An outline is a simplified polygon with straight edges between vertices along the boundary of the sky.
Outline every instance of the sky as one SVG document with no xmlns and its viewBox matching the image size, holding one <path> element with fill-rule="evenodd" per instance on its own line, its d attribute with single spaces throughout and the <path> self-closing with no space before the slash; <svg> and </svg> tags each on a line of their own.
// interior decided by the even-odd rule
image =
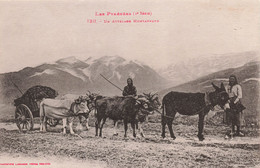
<svg viewBox="0 0 260 168">
<path fill-rule="evenodd" d="M 155 68 L 161 68 L 173 63 L 189 60 L 193 58 L 208 57 L 229 53 L 237 53 L 249 51 L 254 51 L 259 52 L 260 46 L 260 0 L 254 0 L 168 0 L 157 1 L 153 0 L 124 1 L 120 0 L 101 1 L 89 0 L 71 1 L 67 0 L 51 1 L 21 1 L 0 1 L 0 73 L 15 71 L 19 70 L 27 66 L 35 66 L 47 62 L 52 62 L 62 58 L 74 56 L 79 59 L 84 60 L 90 57 L 113 56 L 117 55 L 128 59 L 138 60 Z M 153 23 L 103 23 L 104 19 L 112 22 L 114 20 L 129 20 L 133 21 L 134 19 L 141 20 L 159 20 L 159 22 Z M 137 15 L 125 16 L 107 16 L 107 12 L 116 13 L 121 12 L 132 13 Z M 89 19 L 96 19 L 97 23 L 88 23 Z M 105 13 L 105 16 L 95 16 L 96 13 Z M 152 15 L 140 15 L 141 12 L 149 13 Z"/>
</svg>

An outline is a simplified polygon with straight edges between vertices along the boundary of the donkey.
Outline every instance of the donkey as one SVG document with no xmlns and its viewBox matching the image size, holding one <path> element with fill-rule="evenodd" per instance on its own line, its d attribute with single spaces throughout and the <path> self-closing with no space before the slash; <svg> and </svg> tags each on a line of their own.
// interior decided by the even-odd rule
<svg viewBox="0 0 260 168">
<path fill-rule="evenodd" d="M 228 93 L 227 93 L 223 84 L 222 82 L 221 84 L 221 88 L 217 87 L 213 82 L 212 84 L 215 89 L 216 90 L 214 92 L 204 93 L 194 93 L 174 92 L 170 92 L 163 97 L 162 104 L 162 118 L 161 122 L 162 126 L 162 135 L 161 133 L 162 138 L 165 138 L 165 129 L 166 123 L 168 127 L 170 132 L 171 138 L 176 139 L 176 138 L 173 132 L 172 125 L 175 116 L 177 112 L 182 115 L 189 115 L 187 116 L 195 115 L 199 114 L 198 133 L 198 137 L 200 141 L 204 140 L 203 132 L 204 122 L 204 117 L 214 106 L 219 105 L 223 110 L 229 99 Z"/>
</svg>

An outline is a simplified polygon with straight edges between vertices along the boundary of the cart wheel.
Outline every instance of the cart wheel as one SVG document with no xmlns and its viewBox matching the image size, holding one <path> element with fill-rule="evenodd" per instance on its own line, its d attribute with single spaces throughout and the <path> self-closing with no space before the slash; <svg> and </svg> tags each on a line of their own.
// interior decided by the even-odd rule
<svg viewBox="0 0 260 168">
<path fill-rule="evenodd" d="M 25 132 L 33 129 L 34 124 L 33 120 L 33 116 L 31 111 L 26 105 L 22 104 L 21 104 L 16 107 L 15 115 L 16 123 L 18 127 L 21 132 Z"/>
<path fill-rule="evenodd" d="M 54 119 L 48 118 L 47 120 L 47 124 L 52 127 L 56 127 L 54 126 L 58 125 L 59 121 L 58 119 Z"/>
</svg>

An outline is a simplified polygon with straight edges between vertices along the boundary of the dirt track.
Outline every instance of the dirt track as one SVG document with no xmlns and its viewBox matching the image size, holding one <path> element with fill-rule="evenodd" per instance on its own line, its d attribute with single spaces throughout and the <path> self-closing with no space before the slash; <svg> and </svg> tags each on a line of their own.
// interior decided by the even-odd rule
<svg viewBox="0 0 260 168">
<path fill-rule="evenodd" d="M 258 137 L 237 137 L 232 140 L 224 140 L 225 127 L 210 126 L 206 125 L 205 134 L 205 141 L 201 142 L 197 140 L 196 133 L 197 129 L 196 126 L 178 125 L 174 127 L 177 138 L 176 140 L 164 139 L 160 138 L 160 123 L 146 123 L 144 130 L 147 138 L 133 138 L 129 129 L 129 139 L 123 139 L 123 128 L 119 128 L 119 136 L 112 136 L 113 132 L 112 128 L 106 124 L 103 138 L 95 137 L 93 126 L 89 131 L 78 132 L 83 139 L 76 136 L 68 135 L 61 135 L 61 125 L 49 129 L 50 132 L 42 133 L 37 129 L 38 125 L 35 126 L 36 130 L 26 133 L 19 133 L 15 125 L 11 123 L 1 123 L 0 126 L 0 146 L 1 155 L 13 158 L 21 159 L 22 156 L 26 163 L 28 158 L 41 159 L 49 157 L 48 161 L 51 162 L 52 166 L 59 165 L 62 167 L 71 167 L 72 164 L 82 167 L 206 167 L 260 167 L 260 152 L 259 154 L 260 142 Z M 0 159 L 0 162 L 7 161 Z M 68 159 L 70 160 L 68 165 Z"/>
</svg>

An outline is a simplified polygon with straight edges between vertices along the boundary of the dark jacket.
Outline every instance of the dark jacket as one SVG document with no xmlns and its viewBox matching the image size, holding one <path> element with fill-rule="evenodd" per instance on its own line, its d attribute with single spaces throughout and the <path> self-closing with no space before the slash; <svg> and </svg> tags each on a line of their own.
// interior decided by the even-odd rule
<svg viewBox="0 0 260 168">
<path fill-rule="evenodd" d="M 130 96 L 128 95 L 136 96 L 137 95 L 137 91 L 135 86 L 131 86 L 127 85 L 128 86 L 125 86 L 122 94 L 124 95 L 122 96 Z"/>
</svg>

